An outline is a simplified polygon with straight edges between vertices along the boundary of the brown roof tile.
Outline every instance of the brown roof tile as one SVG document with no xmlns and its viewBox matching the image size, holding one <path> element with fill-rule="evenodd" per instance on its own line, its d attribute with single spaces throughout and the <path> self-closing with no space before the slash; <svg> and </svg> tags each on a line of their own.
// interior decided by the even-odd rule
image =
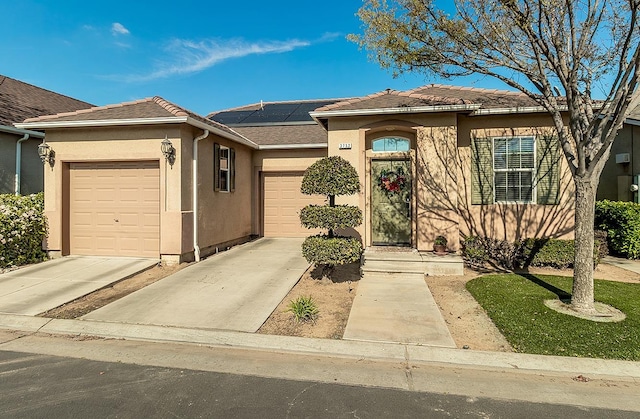
<svg viewBox="0 0 640 419">
<path fill-rule="evenodd" d="M 327 144 L 327 132 L 319 125 L 313 123 L 308 125 L 275 125 L 244 127 L 235 127 L 234 129 L 241 134 L 252 141 L 262 146 L 267 145 L 289 145 L 312 144 Z"/>
<path fill-rule="evenodd" d="M 387 90 L 363 97 L 340 102 L 316 109 L 316 111 L 349 110 L 357 110 L 413 107 L 424 106 L 477 104 L 484 108 L 504 108 L 538 106 L 536 102 L 522 93 L 503 90 L 461 87 L 433 84 L 406 91 Z"/>
<path fill-rule="evenodd" d="M 35 86 L 4 76 L 0 75 L 0 125 L 10 125 L 21 122 L 28 118 L 49 114 L 63 112 L 67 112 L 91 107 L 91 104 Z"/>
<path fill-rule="evenodd" d="M 25 120 L 26 123 L 45 122 L 86 121 L 99 121 L 125 119 L 125 120 L 136 119 L 158 118 L 173 117 L 190 117 L 202 123 L 221 130 L 233 135 L 240 136 L 237 132 L 222 124 L 204 118 L 197 114 L 172 103 L 158 96 L 117 104 L 89 108 L 76 111 L 42 116 Z"/>
</svg>

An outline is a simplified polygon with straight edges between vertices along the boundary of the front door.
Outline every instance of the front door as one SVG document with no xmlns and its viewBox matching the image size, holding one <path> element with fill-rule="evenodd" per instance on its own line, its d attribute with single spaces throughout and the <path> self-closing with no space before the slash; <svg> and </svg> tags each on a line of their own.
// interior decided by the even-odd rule
<svg viewBox="0 0 640 419">
<path fill-rule="evenodd" d="M 412 201 L 411 168 L 409 160 L 371 160 L 371 189 L 372 245 L 388 245 L 411 246 L 411 227 Z"/>
</svg>

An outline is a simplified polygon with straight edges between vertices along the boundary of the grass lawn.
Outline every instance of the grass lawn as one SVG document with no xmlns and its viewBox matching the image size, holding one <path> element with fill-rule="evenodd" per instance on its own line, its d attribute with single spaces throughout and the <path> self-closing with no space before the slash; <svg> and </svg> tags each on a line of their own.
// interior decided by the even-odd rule
<svg viewBox="0 0 640 419">
<path fill-rule="evenodd" d="M 553 311 L 544 305 L 544 300 L 556 298 L 570 298 L 572 278 L 568 277 L 524 274 L 503 274 L 478 277 L 467 284 L 467 288 L 484 309 L 499 329 L 517 352 L 537 354 L 616 359 L 640 361 L 640 284 L 595 280 L 595 300 L 613 306 L 626 314 L 626 320 L 616 323 L 602 323 L 585 320 Z"/>
</svg>

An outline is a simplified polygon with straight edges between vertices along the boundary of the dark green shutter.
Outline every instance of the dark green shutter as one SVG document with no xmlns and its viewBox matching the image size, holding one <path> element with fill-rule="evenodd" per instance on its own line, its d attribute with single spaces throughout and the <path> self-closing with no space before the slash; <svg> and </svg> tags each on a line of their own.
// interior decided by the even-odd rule
<svg viewBox="0 0 640 419">
<path fill-rule="evenodd" d="M 559 203 L 559 193 L 560 189 L 559 168 L 561 156 L 559 142 L 556 137 L 541 137 L 536 140 L 537 165 L 536 188 L 537 204 L 552 205 Z"/>
<path fill-rule="evenodd" d="M 488 138 L 473 138 L 471 142 L 471 153 L 472 175 L 471 184 L 472 204 L 489 204 L 493 203 L 493 170 L 492 147 L 492 141 Z"/>
<path fill-rule="evenodd" d="M 234 148 L 230 148 L 229 153 L 229 168 L 230 174 L 229 172 L 230 186 L 230 191 L 235 191 L 235 172 L 236 174 L 235 165 L 235 150 Z"/>
<path fill-rule="evenodd" d="M 214 143 L 214 169 L 213 167 L 214 175 L 214 191 L 219 191 L 220 189 L 220 146 L 218 143 Z"/>
</svg>

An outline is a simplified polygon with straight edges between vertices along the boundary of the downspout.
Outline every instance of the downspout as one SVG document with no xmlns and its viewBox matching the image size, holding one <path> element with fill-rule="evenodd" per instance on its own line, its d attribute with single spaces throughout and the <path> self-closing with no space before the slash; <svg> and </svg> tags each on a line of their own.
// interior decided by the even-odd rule
<svg viewBox="0 0 640 419">
<path fill-rule="evenodd" d="M 14 191 L 15 195 L 19 195 L 21 188 L 21 156 L 22 142 L 26 141 L 30 136 L 27 132 L 21 139 L 17 140 L 16 147 L 16 155 L 15 172 L 15 176 Z"/>
<path fill-rule="evenodd" d="M 202 135 L 194 138 L 193 143 L 192 183 L 193 195 L 193 200 L 192 204 L 193 208 L 193 235 L 194 257 L 196 262 L 200 262 L 200 249 L 198 243 L 198 167 L 198 142 L 209 136 L 209 130 L 205 129 Z"/>
</svg>

